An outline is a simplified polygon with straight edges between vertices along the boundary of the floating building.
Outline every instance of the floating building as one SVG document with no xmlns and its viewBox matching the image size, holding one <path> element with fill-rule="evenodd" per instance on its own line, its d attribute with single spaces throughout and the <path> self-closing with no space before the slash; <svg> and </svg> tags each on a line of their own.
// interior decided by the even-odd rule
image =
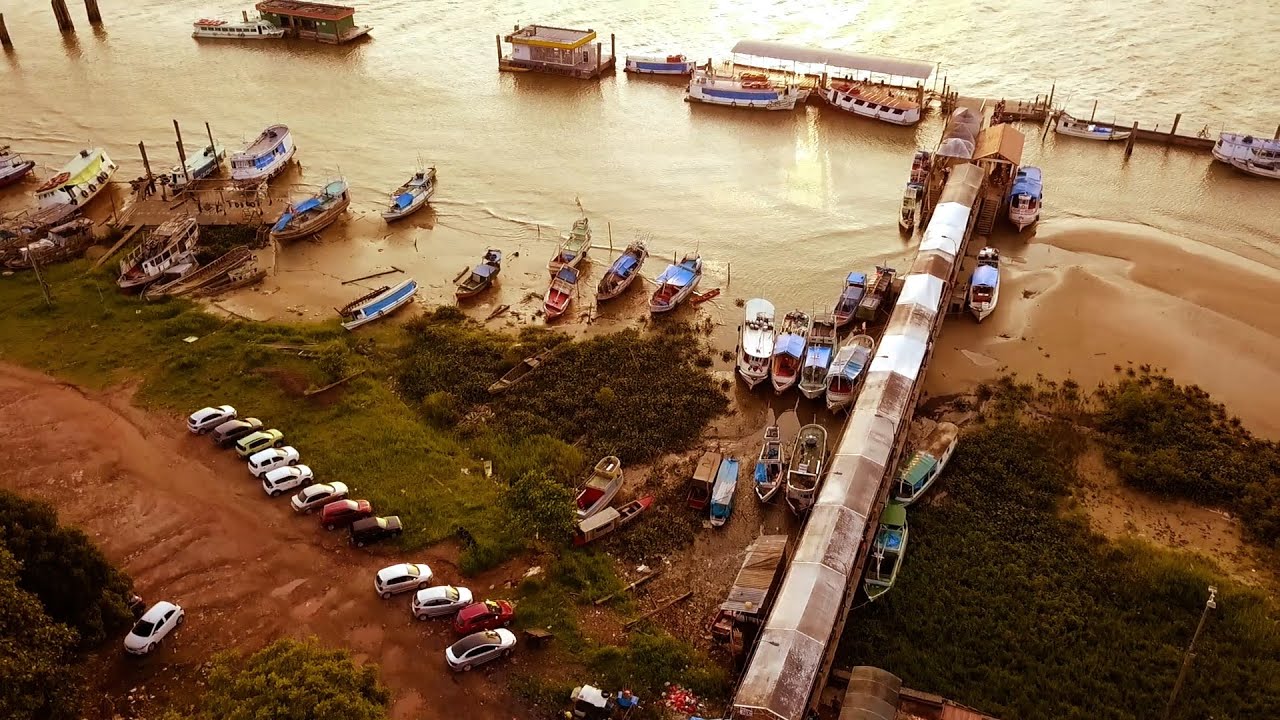
<svg viewBox="0 0 1280 720">
<path fill-rule="evenodd" d="M 284 30 L 288 36 L 334 44 L 349 42 L 367 35 L 372 27 L 356 25 L 354 18 L 355 8 L 344 6 L 297 0 L 264 0 L 255 4 L 263 19 Z"/>
<path fill-rule="evenodd" d="M 498 38 L 499 70 L 514 72 L 533 71 L 588 79 L 597 78 L 603 74 L 614 70 L 616 37 L 611 34 L 610 52 L 605 54 L 594 29 L 579 30 L 536 25 L 515 26 L 513 33 Z M 503 56 L 502 41 L 511 44 L 511 54 Z"/>
</svg>

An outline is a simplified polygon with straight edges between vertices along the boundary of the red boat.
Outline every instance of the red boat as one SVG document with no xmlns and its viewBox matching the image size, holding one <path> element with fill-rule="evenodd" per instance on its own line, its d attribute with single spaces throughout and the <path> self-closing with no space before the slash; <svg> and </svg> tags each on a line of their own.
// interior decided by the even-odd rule
<svg viewBox="0 0 1280 720">
<path fill-rule="evenodd" d="M 546 319 L 551 320 L 564 314 L 573 299 L 579 277 L 578 271 L 574 267 L 562 266 L 553 278 L 544 298 L 544 307 Z"/>
</svg>

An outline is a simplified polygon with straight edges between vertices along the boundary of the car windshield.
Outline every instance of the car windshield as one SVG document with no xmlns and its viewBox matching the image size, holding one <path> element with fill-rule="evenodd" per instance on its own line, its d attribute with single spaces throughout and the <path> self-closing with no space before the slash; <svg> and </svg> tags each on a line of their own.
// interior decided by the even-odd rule
<svg viewBox="0 0 1280 720">
<path fill-rule="evenodd" d="M 494 614 L 499 614 L 500 608 L 497 602 L 493 601 L 486 601 L 485 606 L 489 613 Z"/>
<path fill-rule="evenodd" d="M 446 588 L 445 593 L 446 598 L 451 601 L 457 601 L 459 597 L 459 593 L 457 589 L 451 586 Z"/>
<path fill-rule="evenodd" d="M 153 622 L 141 620 L 133 627 L 132 634 L 141 637 L 149 637 L 153 631 L 155 626 Z"/>
<path fill-rule="evenodd" d="M 421 575 L 421 569 L 416 565 L 412 564 L 408 564 L 405 566 L 406 570 L 406 574 L 410 577 L 417 577 Z"/>
</svg>

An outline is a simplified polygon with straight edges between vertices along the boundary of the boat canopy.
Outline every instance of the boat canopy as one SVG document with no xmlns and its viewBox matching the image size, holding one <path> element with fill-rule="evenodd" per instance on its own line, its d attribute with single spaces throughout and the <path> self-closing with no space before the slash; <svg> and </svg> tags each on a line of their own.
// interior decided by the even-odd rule
<svg viewBox="0 0 1280 720">
<path fill-rule="evenodd" d="M 281 231 L 287 228 L 294 216 L 293 212 L 286 211 L 272 228 L 273 231 Z"/>
<path fill-rule="evenodd" d="M 410 206 L 415 201 L 415 196 L 411 193 L 403 193 L 395 198 L 395 204 L 398 209 L 404 209 Z"/>
<path fill-rule="evenodd" d="M 900 476 L 900 482 L 907 484 L 915 491 L 919 491 L 926 479 L 933 471 L 937 464 L 937 460 L 927 453 L 919 452 Z"/>
<path fill-rule="evenodd" d="M 323 191 L 325 195 L 336 196 L 341 194 L 347 190 L 347 183 L 343 180 L 335 180 L 327 184 Z"/>
<path fill-rule="evenodd" d="M 473 274 L 482 278 L 488 278 L 495 274 L 497 268 L 488 264 L 478 264 L 473 270 Z"/>
<path fill-rule="evenodd" d="M 293 208 L 293 215 L 301 214 L 316 208 L 322 203 L 322 198 L 319 196 L 313 196 L 303 201 Z"/>
<path fill-rule="evenodd" d="M 846 282 L 848 284 L 865 286 L 866 282 L 866 274 L 861 272 L 851 272 L 847 277 Z"/>
<path fill-rule="evenodd" d="M 712 504 L 726 506 L 731 504 L 736 486 L 739 464 L 737 460 L 732 458 L 727 458 L 721 463 L 713 489 L 711 500 Z"/>
<path fill-rule="evenodd" d="M 588 534 L 602 528 L 620 517 L 619 511 L 612 507 L 608 507 L 579 522 L 578 530 L 584 534 Z"/>
<path fill-rule="evenodd" d="M 810 348 L 806 358 L 805 367 L 820 367 L 824 368 L 828 366 L 831 358 L 832 352 L 831 347 L 819 347 L 815 348 Z"/>
<path fill-rule="evenodd" d="M 971 285 L 978 286 L 997 287 L 999 280 L 999 273 L 997 268 L 987 265 L 980 265 L 975 270 L 972 277 Z"/>
<path fill-rule="evenodd" d="M 794 334 L 788 333 L 780 336 L 776 339 L 774 350 L 775 354 L 786 354 L 798 358 L 802 356 L 806 342 L 805 337 Z"/>
<path fill-rule="evenodd" d="M 578 273 L 574 268 L 567 266 L 563 266 L 558 270 L 556 277 L 558 279 L 572 284 L 576 284 L 578 277 Z"/>
<path fill-rule="evenodd" d="M 931 62 L 855 53 L 823 48 L 807 47 L 772 41 L 742 40 L 735 44 L 732 53 L 765 58 L 828 66 L 844 69 L 859 70 L 886 75 L 909 77 L 923 80 L 929 78 L 934 70 L 935 64 Z"/>
<path fill-rule="evenodd" d="M 906 525 L 907 521 L 907 515 L 906 506 L 895 502 L 891 502 L 886 505 L 880 519 L 881 526 L 886 526 L 901 527 Z"/>
<path fill-rule="evenodd" d="M 657 285 L 669 284 L 679 287 L 689 286 L 692 283 L 695 277 L 693 270 L 682 266 L 674 265 L 669 265 L 657 279 Z"/>
<path fill-rule="evenodd" d="M 633 255 L 622 255 L 614 264 L 613 271 L 617 274 L 625 276 L 630 274 L 638 264 L 638 259 Z"/>
<path fill-rule="evenodd" d="M 860 345 L 851 345 L 840 349 L 832 366 L 829 375 L 842 377 L 850 381 L 855 380 L 868 363 L 870 356 L 870 349 Z"/>
<path fill-rule="evenodd" d="M 1037 198 L 1042 197 L 1042 191 L 1041 171 L 1038 167 L 1026 166 L 1019 170 L 1012 187 L 1011 196 L 1028 195 Z"/>
<path fill-rule="evenodd" d="M 356 309 L 356 314 L 363 317 L 376 316 L 402 303 L 410 296 L 416 293 L 418 287 L 415 280 L 406 280 L 398 286 L 389 290 L 381 295 L 374 298 L 367 304 Z"/>
</svg>

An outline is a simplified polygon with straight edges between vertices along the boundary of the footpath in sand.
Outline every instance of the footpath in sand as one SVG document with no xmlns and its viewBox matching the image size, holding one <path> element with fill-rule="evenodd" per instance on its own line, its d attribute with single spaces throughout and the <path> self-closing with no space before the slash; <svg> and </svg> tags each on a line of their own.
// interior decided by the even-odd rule
<svg viewBox="0 0 1280 720">
<path fill-rule="evenodd" d="M 344 534 L 324 532 L 314 516 L 296 516 L 285 497 L 269 499 L 232 451 L 218 451 L 205 437 L 190 436 L 179 418 L 156 418 L 130 407 L 127 393 L 98 396 L 34 373 L 0 364 L 0 455 L 6 458 L 3 487 L 54 503 L 63 522 L 83 528 L 111 559 L 131 575 L 146 601 L 173 600 L 186 608 L 187 622 L 150 658 L 127 657 L 115 637 L 92 659 L 87 717 L 98 717 L 163 704 L 171 698 L 180 708 L 198 696 L 199 667 L 218 652 L 233 649 L 251 652 L 277 638 L 316 636 L 327 646 L 350 648 L 359 660 L 377 662 L 392 694 L 392 718 L 521 718 L 525 711 L 503 699 L 504 676 L 536 658 L 524 647 L 510 660 L 457 676 L 444 665 L 443 650 L 455 637 L 446 621 L 418 622 L 410 617 L 408 593 L 384 602 L 373 593 L 372 578 L 379 567 L 402 561 L 428 562 L 440 583 L 463 581 L 447 548 L 438 547 L 406 557 L 393 556 L 389 547 L 359 552 L 347 546 Z M 466 580 L 479 597 L 504 592 L 496 573 Z"/>
</svg>

